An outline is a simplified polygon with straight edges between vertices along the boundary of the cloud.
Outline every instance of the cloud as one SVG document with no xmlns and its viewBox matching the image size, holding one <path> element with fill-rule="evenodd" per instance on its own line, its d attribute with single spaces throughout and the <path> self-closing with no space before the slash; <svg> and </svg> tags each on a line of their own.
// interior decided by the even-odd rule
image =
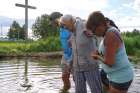
<svg viewBox="0 0 140 93">
<path fill-rule="evenodd" d="M 45 13 L 49 14 L 55 11 L 57 11 L 61 12 L 65 14 L 72 14 L 76 16 L 83 17 L 88 16 L 89 13 L 96 10 L 102 10 L 106 7 L 107 7 L 108 0 L 29 0 L 29 5 L 32 5 L 37 7 L 37 9 L 35 10 L 30 9 L 29 12 L 29 18 L 35 18 L 40 15 Z M 25 0 L 3 0 L 0 6 L 0 11 L 2 16 L 5 16 L 17 18 L 24 18 L 24 8 L 20 8 L 15 6 L 15 2 L 16 3 L 24 4 L 25 2 Z"/>
<path fill-rule="evenodd" d="M 89 14 L 90 13 L 93 11 L 98 10 L 102 10 L 106 7 L 107 7 L 108 0 L 101 0 L 103 1 L 99 0 L 56 0 L 58 1 L 54 0 L 32 0 L 35 6 L 36 5 L 38 8 L 36 12 L 38 12 L 38 14 L 45 13 L 52 13 L 54 11 L 58 11 L 64 14 L 71 14 L 75 16 L 80 16 L 78 17 L 86 18 Z"/>
<path fill-rule="evenodd" d="M 134 29 L 139 29 L 140 31 L 140 25 L 139 24 L 140 20 L 139 16 L 131 16 L 127 15 L 129 16 L 119 17 L 118 20 L 115 20 L 116 25 L 120 28 L 121 31 L 132 31 Z"/>
<path fill-rule="evenodd" d="M 110 9 L 109 7 L 109 11 L 105 11 L 105 16 L 106 16 L 110 18 L 115 22 L 117 26 L 119 26 L 122 31 L 127 31 L 125 30 L 131 31 L 136 28 L 136 29 L 140 29 L 140 24 L 139 26 L 140 18 L 140 0 L 136 0 L 134 1 L 122 3 L 120 2 L 121 3 L 120 7 L 116 8 L 115 8 Z"/>
<path fill-rule="evenodd" d="M 120 18 L 120 25 L 122 26 L 140 26 L 138 22 L 140 21 L 140 17 L 138 20 L 137 16 L 132 17 L 128 16 L 124 16 L 126 17 Z M 126 24 L 127 24 L 128 25 L 126 25 Z"/>
<path fill-rule="evenodd" d="M 121 26 L 138 25 L 140 21 L 140 0 L 127 0 L 123 1 L 121 0 L 116 3 L 113 2 L 115 1 L 109 0 L 29 0 L 29 5 L 36 6 L 37 8 L 36 10 L 30 9 L 29 10 L 29 19 L 36 19 L 36 17 L 46 13 L 47 14 L 49 14 L 55 11 L 62 12 L 60 13 L 67 14 L 71 14 L 82 18 L 87 19 L 88 15 L 92 12 L 98 10 L 102 11 L 105 15 L 106 16 L 114 20 L 117 25 Z M 25 0 L 2 0 L 2 1 L 0 4 L 0 10 L 1 16 L 6 16 L 12 18 L 21 18 L 23 19 L 25 14 L 24 9 L 24 8 L 17 7 L 16 8 L 15 3 L 25 4 Z M 117 6 L 119 7 L 116 7 Z"/>
<path fill-rule="evenodd" d="M 133 6 L 133 7 L 136 11 L 140 12 L 140 0 L 135 0 Z"/>
<path fill-rule="evenodd" d="M 133 7 L 133 3 L 131 1 L 130 3 L 126 3 L 122 4 L 122 7 L 128 8 L 132 8 Z"/>
<path fill-rule="evenodd" d="M 25 0 L 2 0 L 0 4 L 0 10 L 1 16 L 6 16 L 12 18 L 12 17 L 17 18 L 15 17 L 20 18 L 24 18 L 24 9 L 20 8 L 17 8 L 15 5 L 15 3 L 25 3 L 23 1 Z"/>
</svg>

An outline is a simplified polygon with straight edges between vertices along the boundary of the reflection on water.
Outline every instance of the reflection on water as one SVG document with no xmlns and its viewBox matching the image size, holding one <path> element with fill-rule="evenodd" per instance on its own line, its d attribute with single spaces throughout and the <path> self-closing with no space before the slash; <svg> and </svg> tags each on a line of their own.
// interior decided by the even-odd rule
<svg viewBox="0 0 140 93">
<path fill-rule="evenodd" d="M 59 85 L 63 85 L 61 83 L 61 70 L 59 66 L 60 62 L 60 60 L 59 59 L 55 60 L 45 60 L 41 61 L 34 59 L 10 59 L 8 60 L 1 60 L 0 63 L 0 93 L 58 93 L 54 91 L 60 91 L 58 90 L 62 87 Z"/>
<path fill-rule="evenodd" d="M 140 93 L 140 63 L 136 65 L 135 66 L 135 71 L 134 69 L 135 73 L 135 78 L 131 87 L 129 93 Z"/>
<path fill-rule="evenodd" d="M 58 93 L 62 86 L 61 75 L 60 63 L 60 59 L 41 60 L 24 58 L 20 59 L 8 59 L 0 60 L 0 93 Z M 140 65 L 137 65 L 135 68 L 136 76 L 132 86 L 131 87 L 129 91 L 129 93 L 140 93 L 140 88 L 139 90 L 140 84 Z M 72 87 L 70 91 L 70 93 L 74 93 L 74 85 L 72 80 L 71 78 L 72 83 Z"/>
</svg>

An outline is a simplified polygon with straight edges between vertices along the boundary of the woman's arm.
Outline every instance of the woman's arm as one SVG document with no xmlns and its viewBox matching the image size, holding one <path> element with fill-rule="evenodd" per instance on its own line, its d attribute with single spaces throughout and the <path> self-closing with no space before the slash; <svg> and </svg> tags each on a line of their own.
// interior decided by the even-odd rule
<svg viewBox="0 0 140 93">
<path fill-rule="evenodd" d="M 116 52 L 119 46 L 120 42 L 120 41 L 116 35 L 115 36 L 114 32 L 107 32 L 105 36 L 105 42 L 104 40 L 105 50 L 104 63 L 108 65 L 108 66 L 112 66 L 115 62 L 115 58 Z"/>
</svg>

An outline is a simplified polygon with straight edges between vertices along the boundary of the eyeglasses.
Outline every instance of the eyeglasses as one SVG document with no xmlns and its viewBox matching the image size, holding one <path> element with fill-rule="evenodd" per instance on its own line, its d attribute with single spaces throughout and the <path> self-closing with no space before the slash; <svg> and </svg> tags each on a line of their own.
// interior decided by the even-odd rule
<svg viewBox="0 0 140 93">
<path fill-rule="evenodd" d="M 65 24 L 60 24 L 60 28 L 69 29 Z"/>
</svg>

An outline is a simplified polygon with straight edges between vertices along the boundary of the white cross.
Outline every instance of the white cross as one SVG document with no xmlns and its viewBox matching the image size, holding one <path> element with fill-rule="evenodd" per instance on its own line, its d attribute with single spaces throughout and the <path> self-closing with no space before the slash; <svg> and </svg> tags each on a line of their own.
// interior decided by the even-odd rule
<svg viewBox="0 0 140 93">
<path fill-rule="evenodd" d="M 26 34 L 25 32 L 26 36 L 25 34 L 25 39 L 28 39 L 28 8 L 32 9 L 36 9 L 37 8 L 33 6 L 29 6 L 28 4 L 28 0 L 25 0 L 25 5 L 21 4 L 17 4 L 16 2 L 15 6 L 21 7 L 25 8 L 25 30 Z"/>
</svg>

